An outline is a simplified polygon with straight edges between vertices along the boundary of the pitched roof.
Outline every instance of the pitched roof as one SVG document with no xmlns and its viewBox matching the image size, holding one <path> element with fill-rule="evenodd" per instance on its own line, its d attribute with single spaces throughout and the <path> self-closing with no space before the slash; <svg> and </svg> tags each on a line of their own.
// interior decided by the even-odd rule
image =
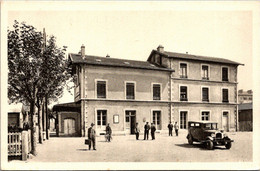
<svg viewBox="0 0 260 171">
<path fill-rule="evenodd" d="M 161 66 L 157 66 L 147 61 L 141 61 L 131 60 L 121 59 L 106 57 L 94 56 L 86 55 L 86 58 L 84 59 L 83 60 L 80 54 L 76 54 L 70 53 L 69 56 L 73 64 L 78 64 L 80 63 L 93 65 L 108 66 L 122 67 L 129 68 L 136 68 L 140 69 L 157 70 L 174 72 L 174 70 L 173 69 L 169 69 Z"/>
<path fill-rule="evenodd" d="M 245 65 L 243 64 L 226 59 L 222 58 L 212 57 L 207 56 L 203 56 L 188 54 L 172 52 L 164 51 L 165 52 L 160 52 L 156 50 L 153 50 L 151 54 L 156 52 L 157 53 L 161 54 L 167 57 L 172 58 L 186 59 L 190 60 L 205 61 L 219 63 L 231 64 L 240 65 Z"/>
<path fill-rule="evenodd" d="M 252 103 L 243 103 L 238 105 L 238 110 L 249 110 L 253 108 L 253 107 Z"/>
</svg>

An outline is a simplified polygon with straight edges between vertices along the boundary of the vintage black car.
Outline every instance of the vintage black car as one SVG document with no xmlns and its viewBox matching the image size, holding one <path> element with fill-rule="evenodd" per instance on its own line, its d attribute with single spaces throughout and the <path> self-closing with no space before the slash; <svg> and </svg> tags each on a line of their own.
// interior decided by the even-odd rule
<svg viewBox="0 0 260 171">
<path fill-rule="evenodd" d="M 234 141 L 229 138 L 224 132 L 223 130 L 219 130 L 217 126 L 218 126 L 218 123 L 217 122 L 205 121 L 189 121 L 188 124 L 188 134 L 187 136 L 188 142 L 191 146 L 193 143 L 194 142 L 200 142 L 204 144 L 205 144 L 207 149 L 211 150 L 215 147 L 213 146 L 224 146 L 228 149 L 232 148 L 231 147 L 231 143 L 234 142 Z"/>
</svg>

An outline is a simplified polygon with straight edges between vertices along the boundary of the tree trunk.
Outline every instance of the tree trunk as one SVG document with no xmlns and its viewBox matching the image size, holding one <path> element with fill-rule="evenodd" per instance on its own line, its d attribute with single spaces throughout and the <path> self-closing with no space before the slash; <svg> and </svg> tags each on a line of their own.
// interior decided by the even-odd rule
<svg viewBox="0 0 260 171">
<path fill-rule="evenodd" d="M 49 115 L 48 110 L 48 103 L 47 94 L 45 97 L 45 105 L 44 103 L 45 107 L 46 111 L 45 109 L 46 114 L 45 112 L 46 116 L 46 138 L 48 141 L 49 137 L 49 128 L 50 130 L 49 121 L 49 117 L 48 113 Z"/>
<path fill-rule="evenodd" d="M 31 148 L 32 146 L 31 151 L 31 152 L 35 157 L 37 154 L 37 149 L 36 151 L 37 146 L 37 142 L 36 127 L 36 123 L 34 122 L 35 110 L 35 100 L 32 100 L 34 101 L 30 103 L 30 107 L 31 123 Z"/>
<path fill-rule="evenodd" d="M 39 135 L 39 143 L 42 144 L 43 140 L 42 125 L 42 104 L 40 103 L 38 107 L 38 121 Z"/>
</svg>

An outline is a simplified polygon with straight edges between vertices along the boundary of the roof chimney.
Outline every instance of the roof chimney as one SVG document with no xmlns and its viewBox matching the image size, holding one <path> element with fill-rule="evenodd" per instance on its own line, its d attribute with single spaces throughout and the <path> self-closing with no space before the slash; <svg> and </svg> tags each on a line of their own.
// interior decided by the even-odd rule
<svg viewBox="0 0 260 171">
<path fill-rule="evenodd" d="M 157 51 L 162 52 L 160 53 L 164 52 L 164 47 L 161 45 L 160 44 L 157 48 Z"/>
<path fill-rule="evenodd" d="M 106 58 L 110 58 L 110 55 L 108 54 L 107 53 Z"/>
<path fill-rule="evenodd" d="M 81 50 L 81 56 L 84 60 L 85 58 L 85 47 L 82 43 Z"/>
<path fill-rule="evenodd" d="M 188 52 L 185 53 L 188 54 Z"/>
</svg>

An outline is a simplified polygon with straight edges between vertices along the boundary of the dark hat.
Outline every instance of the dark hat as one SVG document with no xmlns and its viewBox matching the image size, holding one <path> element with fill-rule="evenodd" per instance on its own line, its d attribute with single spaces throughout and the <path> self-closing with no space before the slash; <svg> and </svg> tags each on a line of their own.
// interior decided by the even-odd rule
<svg viewBox="0 0 260 171">
<path fill-rule="evenodd" d="M 94 126 L 96 124 L 92 123 L 91 122 L 91 126 Z"/>
</svg>

